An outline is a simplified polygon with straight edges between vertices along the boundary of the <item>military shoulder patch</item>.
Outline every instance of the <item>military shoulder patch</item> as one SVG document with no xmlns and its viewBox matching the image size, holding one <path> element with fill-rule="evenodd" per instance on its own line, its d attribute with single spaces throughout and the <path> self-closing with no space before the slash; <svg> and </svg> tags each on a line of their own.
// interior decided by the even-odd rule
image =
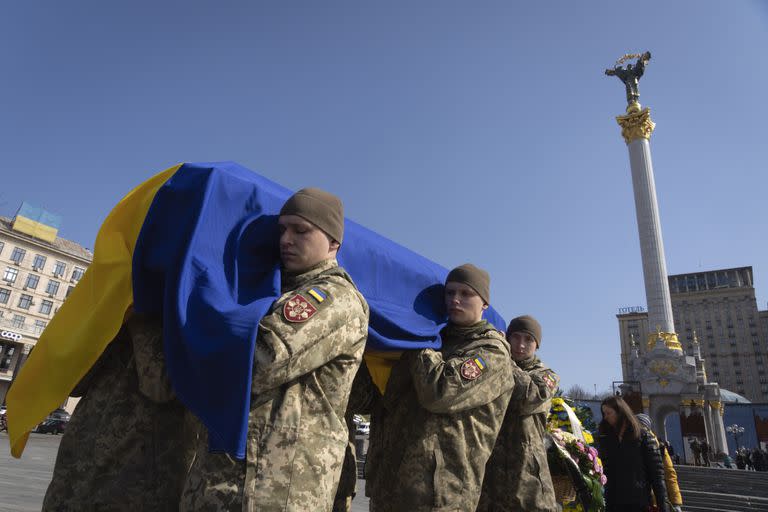
<svg viewBox="0 0 768 512">
<path fill-rule="evenodd" d="M 296 294 L 285 302 L 283 309 L 283 315 L 286 321 L 298 323 L 305 322 L 317 313 L 317 309 L 304 297 L 300 294 Z"/>
<path fill-rule="evenodd" d="M 319 303 L 321 303 L 325 301 L 327 297 L 326 293 L 325 293 L 318 288 L 314 287 L 308 290 L 307 293 L 311 296 Z"/>
<path fill-rule="evenodd" d="M 555 389 L 558 384 L 558 379 L 554 373 L 550 369 L 544 373 L 543 378 L 546 384 L 549 389 Z"/>
<path fill-rule="evenodd" d="M 483 358 L 479 356 L 473 357 L 464 361 L 461 366 L 460 371 L 461 376 L 466 380 L 475 380 L 487 369 L 487 365 Z"/>
</svg>

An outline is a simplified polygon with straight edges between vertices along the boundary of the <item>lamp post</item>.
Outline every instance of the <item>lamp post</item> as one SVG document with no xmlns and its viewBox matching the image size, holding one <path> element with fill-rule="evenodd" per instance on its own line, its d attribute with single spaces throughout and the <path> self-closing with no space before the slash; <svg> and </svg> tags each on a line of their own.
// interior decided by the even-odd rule
<svg viewBox="0 0 768 512">
<path fill-rule="evenodd" d="M 739 438 L 743 433 L 746 430 L 742 427 L 736 424 L 733 424 L 727 427 L 726 426 L 726 431 L 734 436 L 735 446 L 737 452 L 739 448 Z"/>
</svg>

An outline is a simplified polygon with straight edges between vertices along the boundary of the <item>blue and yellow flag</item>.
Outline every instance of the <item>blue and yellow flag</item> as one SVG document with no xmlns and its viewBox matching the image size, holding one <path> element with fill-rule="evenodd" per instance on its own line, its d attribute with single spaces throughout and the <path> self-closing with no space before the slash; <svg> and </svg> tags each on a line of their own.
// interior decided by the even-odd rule
<svg viewBox="0 0 768 512">
<path fill-rule="evenodd" d="M 93 261 L 76 287 L 40 336 L 35 348 L 17 376 L 6 398 L 9 438 L 12 456 L 20 458 L 31 430 L 53 410 L 63 403 L 73 388 L 88 371 L 120 329 L 125 312 L 133 301 L 132 286 L 132 262 L 133 250 L 148 210 L 157 191 L 180 166 L 175 166 L 157 175 L 140 185 L 123 198 L 104 221 L 96 238 Z"/>
<path fill-rule="evenodd" d="M 19 457 L 30 429 L 63 401 L 117 333 L 130 304 L 138 311 L 162 315 L 165 353 L 169 376 L 177 396 L 207 426 L 212 450 L 226 451 L 239 459 L 245 455 L 253 353 L 258 323 L 280 293 L 277 216 L 290 191 L 232 162 L 187 164 L 167 170 L 144 183 L 125 197 L 109 215 L 97 237 L 93 264 L 41 337 L 8 395 L 9 428 L 13 455 Z M 353 222 L 345 220 L 345 239 L 338 257 L 370 305 L 370 322 L 366 358 L 377 385 L 382 389 L 398 350 L 440 346 L 439 330 L 446 321 L 441 288 L 448 270 Z M 503 319 L 490 307 L 485 317 L 498 328 L 505 329 Z"/>
</svg>

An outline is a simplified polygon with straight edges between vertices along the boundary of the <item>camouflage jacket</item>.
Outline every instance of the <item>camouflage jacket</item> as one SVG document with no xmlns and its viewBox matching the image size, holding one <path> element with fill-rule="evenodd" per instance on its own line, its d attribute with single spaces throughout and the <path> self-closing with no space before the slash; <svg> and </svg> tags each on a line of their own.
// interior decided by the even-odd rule
<svg viewBox="0 0 768 512">
<path fill-rule="evenodd" d="M 371 511 L 462 511 L 473 510 L 478 500 L 486 462 L 491 452 L 514 386 L 509 348 L 504 336 L 484 321 L 467 328 L 448 326 L 442 332 L 443 345 L 440 351 L 426 350 L 406 352 L 393 369 L 384 395 L 372 418 L 371 442 L 366 462 L 366 490 L 370 498 Z"/>
<path fill-rule="evenodd" d="M 128 320 L 94 366 L 73 391 L 73 396 L 82 396 L 68 424 L 60 444 L 52 479 L 44 499 L 42 511 L 159 510 L 177 510 L 184 479 L 194 453 L 194 440 L 197 430 L 195 421 L 175 398 L 165 371 L 160 322 L 135 313 Z"/>
<path fill-rule="evenodd" d="M 200 438 L 196 459 L 184 489 L 181 510 L 207 511 L 230 510 L 265 511 L 326 511 L 331 509 L 348 442 L 348 433 L 344 416 L 353 379 L 361 361 L 367 334 L 369 312 L 367 304 L 347 273 L 332 258 L 304 273 L 284 278 L 282 295 L 260 322 L 255 348 L 246 460 L 240 461 L 221 453 L 209 453 L 205 436 Z"/>
<path fill-rule="evenodd" d="M 536 357 L 518 364 L 515 369 L 515 389 L 491 457 L 487 464 L 480 501 L 477 510 L 485 512 L 494 511 L 554 511 L 558 510 L 547 459 L 544 438 L 550 403 L 559 383 L 559 377 Z"/>
<path fill-rule="evenodd" d="M 354 420 L 355 414 L 370 414 L 370 410 L 372 397 L 370 393 L 374 392 L 378 395 L 365 362 L 363 361 L 353 381 L 345 417 L 349 431 L 349 440 L 340 477 L 333 508 L 333 512 L 348 512 L 351 508 L 351 503 L 356 494 L 356 486 L 358 478 L 356 436 Z"/>
</svg>

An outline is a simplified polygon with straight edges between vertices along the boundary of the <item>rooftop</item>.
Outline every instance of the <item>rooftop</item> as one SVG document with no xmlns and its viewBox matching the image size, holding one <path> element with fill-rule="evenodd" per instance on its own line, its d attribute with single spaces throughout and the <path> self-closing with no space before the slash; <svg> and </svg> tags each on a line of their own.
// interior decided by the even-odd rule
<svg viewBox="0 0 768 512">
<path fill-rule="evenodd" d="M 743 403 L 748 404 L 752 402 L 744 397 L 736 393 L 720 387 L 720 393 L 722 401 L 726 403 Z"/>
<path fill-rule="evenodd" d="M 53 250 L 68 254 L 72 256 L 90 261 L 93 259 L 93 253 L 88 249 L 75 242 L 62 238 L 57 236 L 52 243 L 30 236 L 12 229 L 12 224 L 13 220 L 9 218 L 0 216 L 0 232 L 7 232 L 19 238 L 24 239 L 30 242 L 49 247 Z"/>
</svg>

